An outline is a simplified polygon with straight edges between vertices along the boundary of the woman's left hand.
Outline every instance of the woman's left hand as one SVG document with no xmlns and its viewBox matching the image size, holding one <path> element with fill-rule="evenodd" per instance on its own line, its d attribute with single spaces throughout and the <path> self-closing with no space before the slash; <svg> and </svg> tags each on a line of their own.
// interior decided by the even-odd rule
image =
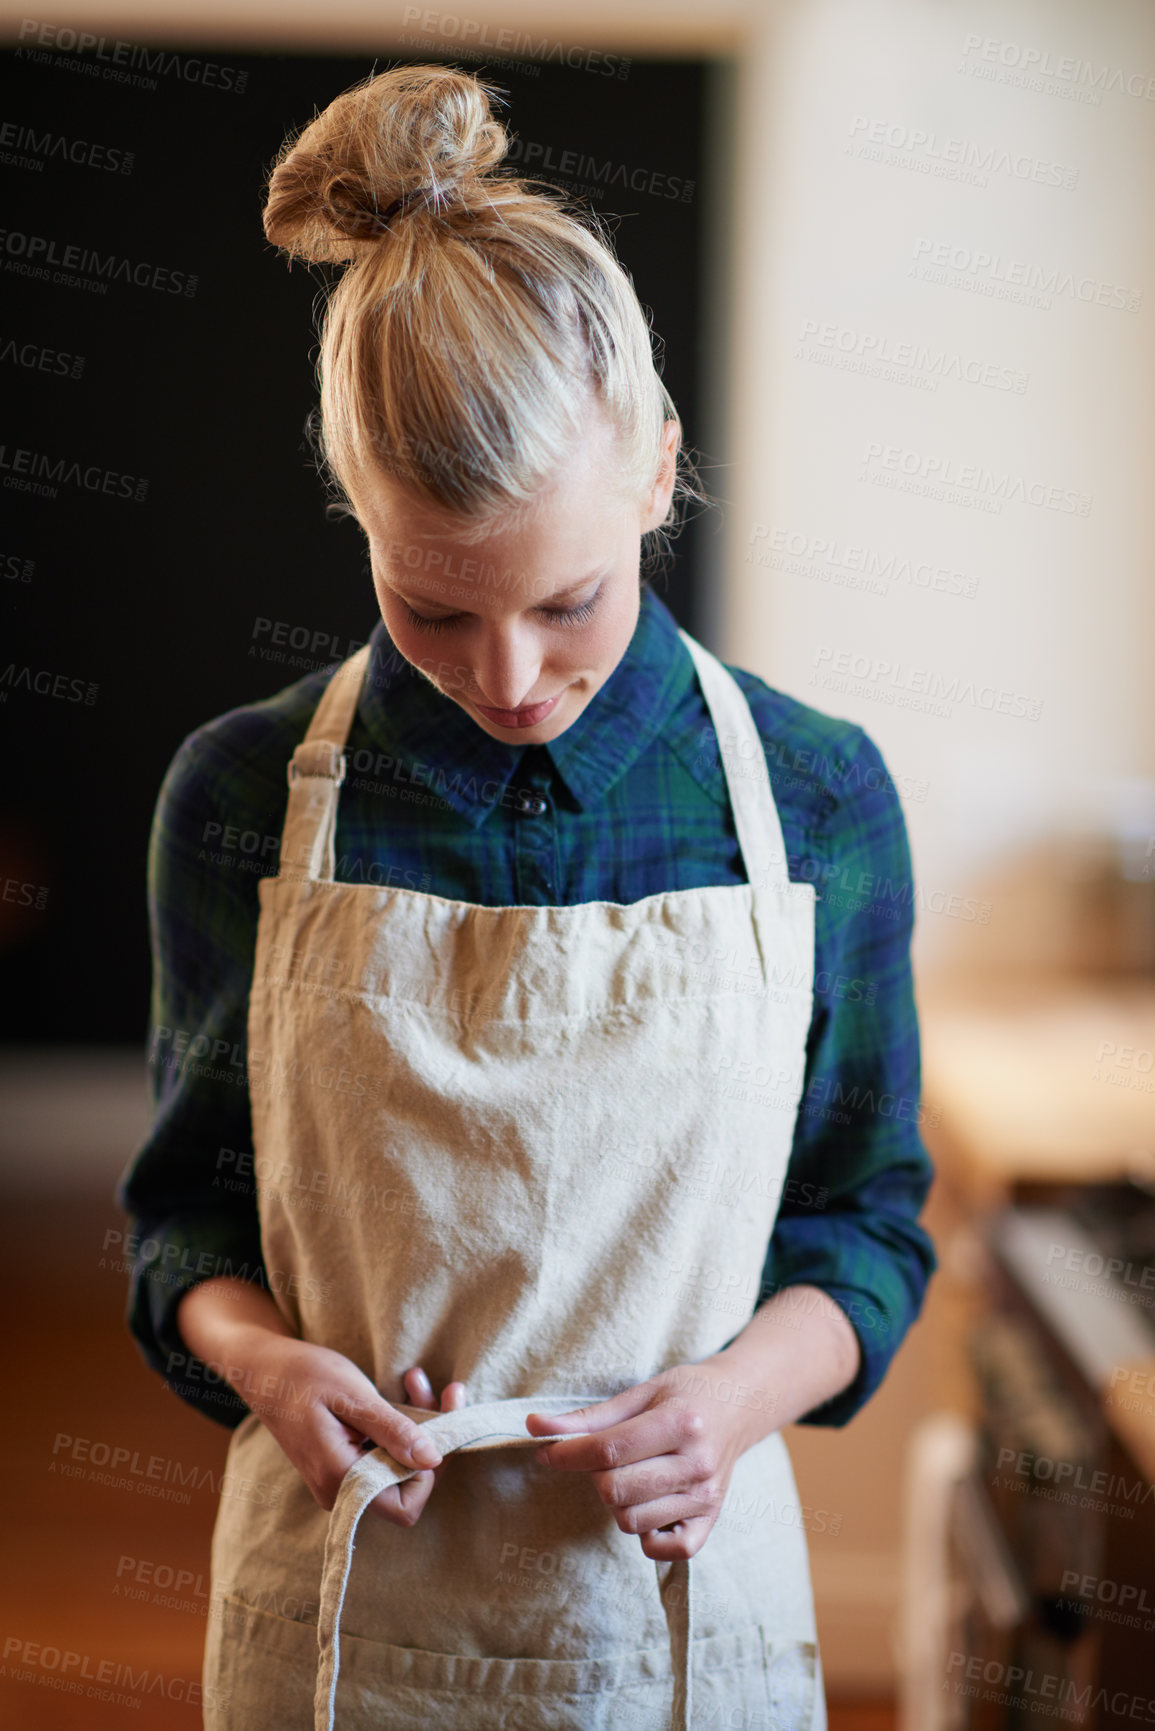
<svg viewBox="0 0 1155 1731">
<path fill-rule="evenodd" d="M 624 1533 L 639 1536 L 644 1554 L 655 1561 L 691 1558 L 702 1548 L 721 1511 L 736 1460 L 755 1438 L 749 1427 L 750 1414 L 731 1400 L 698 1392 L 711 1381 L 699 1365 L 676 1367 L 604 1401 L 563 1415 L 530 1414 L 526 1421 L 529 1434 L 538 1436 L 571 1430 L 593 1433 L 545 1445 L 535 1453 L 538 1461 L 554 1470 L 590 1472 L 598 1494 Z"/>
</svg>

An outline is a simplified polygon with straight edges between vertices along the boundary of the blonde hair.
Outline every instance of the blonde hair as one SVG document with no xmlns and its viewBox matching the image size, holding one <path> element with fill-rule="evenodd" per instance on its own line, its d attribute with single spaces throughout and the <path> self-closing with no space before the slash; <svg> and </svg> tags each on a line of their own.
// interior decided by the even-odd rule
<svg viewBox="0 0 1155 1731">
<path fill-rule="evenodd" d="M 561 199 L 497 168 L 508 148 L 507 133 L 491 112 L 498 88 L 455 69 L 419 64 L 381 72 L 344 92 L 283 145 L 270 174 L 264 220 L 265 236 L 293 259 L 348 266 L 329 293 L 320 337 L 321 456 L 341 492 L 354 501 L 359 481 L 388 476 L 474 527 L 530 505 L 559 475 L 584 426 L 592 393 L 615 432 L 615 485 L 640 504 L 659 475 L 664 426 L 677 412 L 655 366 L 648 323 L 630 279 L 596 217 L 571 214 Z M 673 524 L 683 497 L 701 498 L 685 453 L 679 450 L 675 497 L 662 529 Z"/>
</svg>

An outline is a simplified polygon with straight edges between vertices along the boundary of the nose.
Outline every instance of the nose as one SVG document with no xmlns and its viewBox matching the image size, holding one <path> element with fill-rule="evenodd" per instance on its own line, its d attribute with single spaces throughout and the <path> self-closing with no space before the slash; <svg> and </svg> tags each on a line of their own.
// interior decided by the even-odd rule
<svg viewBox="0 0 1155 1731">
<path fill-rule="evenodd" d="M 489 707 L 514 710 L 543 695 L 535 690 L 541 675 L 542 655 L 540 640 L 534 630 L 516 622 L 505 625 L 489 625 L 473 659 L 472 671 L 479 702 Z"/>
</svg>

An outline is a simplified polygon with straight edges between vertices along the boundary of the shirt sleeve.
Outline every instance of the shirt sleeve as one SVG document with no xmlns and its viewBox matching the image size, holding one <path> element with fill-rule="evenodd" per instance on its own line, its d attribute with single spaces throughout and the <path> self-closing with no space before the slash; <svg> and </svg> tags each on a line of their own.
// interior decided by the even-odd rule
<svg viewBox="0 0 1155 1731">
<path fill-rule="evenodd" d="M 254 960 L 258 903 L 252 854 L 219 846 L 225 823 L 236 824 L 249 814 L 218 736 L 203 729 L 186 739 L 171 763 L 158 796 L 149 843 L 147 886 L 153 969 L 147 1054 L 153 1117 L 150 1130 L 117 1185 L 116 1200 L 130 1217 L 126 1248 L 132 1258 L 127 1323 L 146 1361 L 184 1401 L 222 1425 L 234 1429 L 248 1410 L 217 1370 L 192 1356 L 177 1329 L 176 1310 L 185 1293 L 202 1280 L 225 1274 L 268 1285 L 260 1244 L 246 1060 L 248 998 Z"/>
<path fill-rule="evenodd" d="M 848 1316 L 861 1344 L 861 1365 L 850 1387 L 804 1416 L 800 1423 L 843 1426 L 875 1392 L 918 1311 L 936 1261 L 930 1238 L 917 1220 L 934 1172 L 920 1133 L 920 1048 L 909 953 L 915 900 L 907 835 L 895 785 L 875 744 L 857 727 L 834 768 L 828 818 L 807 833 L 802 853 L 788 862 L 791 879 L 814 882 L 817 894 L 814 1006 L 793 1147 L 777 1221 L 765 1263 L 761 1297 L 803 1283 L 822 1289 Z"/>
</svg>

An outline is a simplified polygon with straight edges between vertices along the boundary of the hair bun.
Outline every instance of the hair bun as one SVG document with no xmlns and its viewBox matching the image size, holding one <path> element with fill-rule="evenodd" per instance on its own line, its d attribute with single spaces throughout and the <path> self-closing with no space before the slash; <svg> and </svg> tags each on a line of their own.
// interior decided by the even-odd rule
<svg viewBox="0 0 1155 1731">
<path fill-rule="evenodd" d="M 416 197 L 435 215 L 488 202 L 484 178 L 503 158 L 509 145 L 505 129 L 493 116 L 491 98 L 501 100 L 498 88 L 468 74 L 431 64 L 397 68 L 371 77 L 341 94 L 297 135 L 286 140 L 270 174 L 264 221 L 266 238 L 292 255 L 313 262 L 347 262 L 381 236 L 383 215 L 398 200 Z"/>
</svg>

